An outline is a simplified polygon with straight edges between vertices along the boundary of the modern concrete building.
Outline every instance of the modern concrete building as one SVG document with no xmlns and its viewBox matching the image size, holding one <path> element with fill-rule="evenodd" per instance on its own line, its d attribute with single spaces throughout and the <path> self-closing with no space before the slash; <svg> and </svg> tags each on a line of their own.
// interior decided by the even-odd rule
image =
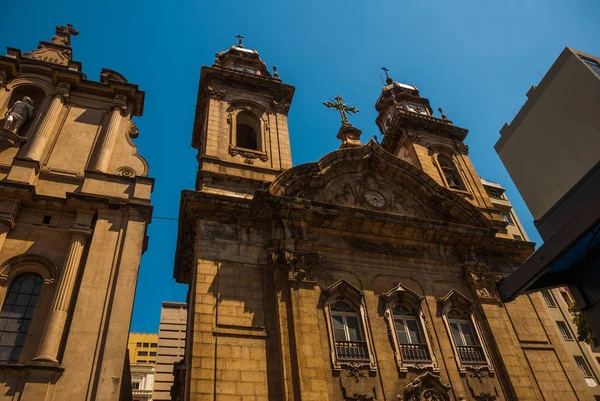
<svg viewBox="0 0 600 401">
<path fill-rule="evenodd" d="M 166 400 L 172 400 L 172 388 L 174 381 L 174 370 L 176 365 L 184 358 L 186 343 L 187 304 L 176 302 L 163 302 L 159 326 L 157 355 L 156 362 L 156 371 L 154 379 L 153 400 L 157 401 Z"/>
<path fill-rule="evenodd" d="M 158 334 L 154 333 L 143 333 L 131 332 L 129 335 L 128 345 L 129 357 L 131 363 L 156 363 L 158 341 Z"/>
<path fill-rule="evenodd" d="M 89 79 L 83 71 L 81 63 L 73 59 L 72 36 L 79 34 L 71 25 L 57 27 L 52 40 L 40 42 L 37 49 L 25 53 L 10 47 L 6 56 L 0 56 L 0 301 L 0 400 L 46 401 L 51 400 L 91 400 L 114 401 L 131 399 L 131 390 L 121 394 L 121 389 L 129 387 L 129 379 L 122 380 L 126 371 L 127 341 L 140 260 L 147 242 L 146 230 L 151 218 L 150 196 L 154 180 L 147 177 L 148 167 L 132 140 L 139 134 L 132 117 L 143 115 L 145 93 L 114 70 L 102 69 L 98 81 Z"/>
<path fill-rule="evenodd" d="M 565 351 L 538 294 L 527 294 L 506 305 L 498 299 L 495 284 L 524 262 L 535 248 L 501 214 L 511 210 L 506 202 L 494 202 L 488 192 L 502 187 L 481 181 L 471 161 L 465 139 L 468 133 L 440 112 L 438 116 L 416 87 L 388 79 L 375 103 L 376 123 L 384 137 L 381 143 L 360 141 L 361 131 L 350 124 L 346 114 L 357 110 L 338 97 L 325 104 L 338 110 L 343 123 L 337 133 L 342 145 L 315 162 L 292 166 L 288 115 L 295 88 L 283 82 L 275 69 L 271 71 L 256 51 L 238 44 L 218 54 L 212 66 L 202 67 L 192 142 L 198 153 L 199 165 L 195 190 L 182 191 L 174 278 L 189 285 L 188 345 L 178 394 L 190 401 L 257 401 L 280 400 L 324 401 L 415 400 L 464 401 L 588 400 L 589 394 L 574 360 Z"/>
<path fill-rule="evenodd" d="M 544 243 L 522 267 L 499 285 L 501 298 L 507 301 L 522 293 L 541 289 L 567 285 L 593 331 L 600 337 L 600 112 L 600 59 L 566 47 L 537 87 L 532 87 L 527 94 L 528 99 L 512 122 L 501 129 L 501 136 L 495 148 L 535 219 L 535 223 Z"/>
</svg>

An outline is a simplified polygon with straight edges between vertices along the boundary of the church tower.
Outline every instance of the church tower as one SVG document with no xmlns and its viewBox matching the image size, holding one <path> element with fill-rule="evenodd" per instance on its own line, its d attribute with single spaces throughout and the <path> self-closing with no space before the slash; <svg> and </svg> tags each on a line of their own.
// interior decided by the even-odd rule
<svg viewBox="0 0 600 401">
<path fill-rule="evenodd" d="M 242 43 L 242 37 L 238 35 L 239 43 L 227 50 L 217 54 L 213 66 L 202 66 L 192 142 L 192 146 L 198 149 L 198 159 L 199 165 L 196 188 L 202 191 L 228 193 L 232 192 L 251 197 L 255 190 L 263 187 L 265 183 L 272 182 L 280 172 L 292 166 L 287 119 L 287 115 L 294 92 L 294 87 L 283 83 L 273 66 L 274 74 L 270 73 L 257 51 L 245 48 Z"/>
<path fill-rule="evenodd" d="M 384 137 L 382 147 L 390 153 L 422 170 L 430 176 L 440 185 L 447 188 L 476 206 L 492 223 L 501 237 L 512 238 L 507 229 L 508 222 L 504 221 L 500 212 L 495 209 L 468 156 L 469 148 L 464 143 L 468 130 L 454 125 L 443 112 L 441 108 L 438 109 L 442 117 L 436 117 L 428 99 L 421 96 L 419 90 L 414 86 L 394 81 L 388 74 L 385 68 L 386 83 L 375 105 L 378 115 L 375 121 Z"/>
<path fill-rule="evenodd" d="M 6 56 L 0 56 L 0 247 L 0 399 L 36 401 L 67 400 L 121 400 L 121 393 L 131 396 L 131 383 L 125 374 L 127 342 L 140 259 L 147 242 L 146 230 L 152 215 L 150 196 L 154 182 L 148 175 L 148 165 L 133 142 L 139 133 L 132 118 L 142 116 L 145 93 L 118 72 L 102 68 L 98 82 L 83 74 L 81 63 L 74 60 L 71 39 L 79 32 L 70 25 L 56 27 L 56 32 L 50 41 L 41 41 L 37 49 L 25 53 L 10 47 Z"/>
</svg>

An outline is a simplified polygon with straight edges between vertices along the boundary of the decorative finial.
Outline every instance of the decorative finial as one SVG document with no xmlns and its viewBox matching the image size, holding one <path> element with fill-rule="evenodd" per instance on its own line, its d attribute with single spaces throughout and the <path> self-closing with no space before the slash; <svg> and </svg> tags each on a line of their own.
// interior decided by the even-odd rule
<svg viewBox="0 0 600 401">
<path fill-rule="evenodd" d="M 448 120 L 447 116 L 443 113 L 441 106 L 439 109 L 438 107 L 438 110 L 441 114 L 442 119 L 444 120 Z"/>
<path fill-rule="evenodd" d="M 389 71 L 385 66 L 381 68 L 384 72 L 386 76 L 386 83 L 389 85 L 393 83 L 393 81 L 392 79 L 388 74 Z"/>
<path fill-rule="evenodd" d="M 236 46 L 241 47 L 243 48 L 242 42 L 244 38 L 244 37 L 238 34 L 234 37 L 238 39 L 238 45 Z"/>
<path fill-rule="evenodd" d="M 341 117 L 341 121 L 343 125 L 351 125 L 347 117 L 347 113 L 356 113 L 360 111 L 354 106 L 349 106 L 343 103 L 343 99 L 340 95 L 336 95 L 335 102 L 326 101 L 322 103 L 329 108 L 333 108 L 339 111 Z"/>
<path fill-rule="evenodd" d="M 273 66 L 273 76 L 276 78 L 280 77 L 279 76 L 279 75 L 277 71 L 277 67 L 275 66 Z"/>
<path fill-rule="evenodd" d="M 73 27 L 70 23 L 65 26 L 56 26 L 56 33 L 52 40 L 53 43 L 62 45 L 66 46 L 70 46 L 70 39 L 71 35 L 76 37 L 79 33 L 78 30 L 73 28 Z"/>
</svg>

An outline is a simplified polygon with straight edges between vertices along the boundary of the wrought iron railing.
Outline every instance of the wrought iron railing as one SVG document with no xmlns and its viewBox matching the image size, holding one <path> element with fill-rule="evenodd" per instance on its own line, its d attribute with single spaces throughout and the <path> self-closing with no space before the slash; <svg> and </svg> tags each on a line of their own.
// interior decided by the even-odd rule
<svg viewBox="0 0 600 401">
<path fill-rule="evenodd" d="M 481 346 L 459 346 L 457 347 L 461 362 L 468 364 L 471 363 L 477 363 L 486 362 L 485 354 Z"/>
<path fill-rule="evenodd" d="M 421 361 L 419 362 L 431 361 L 431 359 L 428 348 L 426 344 L 400 344 L 400 349 L 403 361 Z"/>
<path fill-rule="evenodd" d="M 369 354 L 367 344 L 366 342 L 358 341 L 336 341 L 335 346 L 337 358 L 342 361 L 370 361 Z"/>
</svg>

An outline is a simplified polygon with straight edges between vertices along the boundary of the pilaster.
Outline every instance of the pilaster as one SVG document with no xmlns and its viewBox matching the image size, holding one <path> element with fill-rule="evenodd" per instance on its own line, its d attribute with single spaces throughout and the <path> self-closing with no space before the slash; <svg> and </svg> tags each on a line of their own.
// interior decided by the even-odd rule
<svg viewBox="0 0 600 401">
<path fill-rule="evenodd" d="M 96 160 L 92 168 L 93 171 L 97 171 L 105 173 L 107 171 L 112 155 L 116 138 L 119 128 L 123 113 L 126 109 L 126 98 L 117 95 L 114 99 L 114 104 L 111 111 L 111 115 L 108 127 L 102 140 L 99 151 L 97 155 Z"/>
</svg>

